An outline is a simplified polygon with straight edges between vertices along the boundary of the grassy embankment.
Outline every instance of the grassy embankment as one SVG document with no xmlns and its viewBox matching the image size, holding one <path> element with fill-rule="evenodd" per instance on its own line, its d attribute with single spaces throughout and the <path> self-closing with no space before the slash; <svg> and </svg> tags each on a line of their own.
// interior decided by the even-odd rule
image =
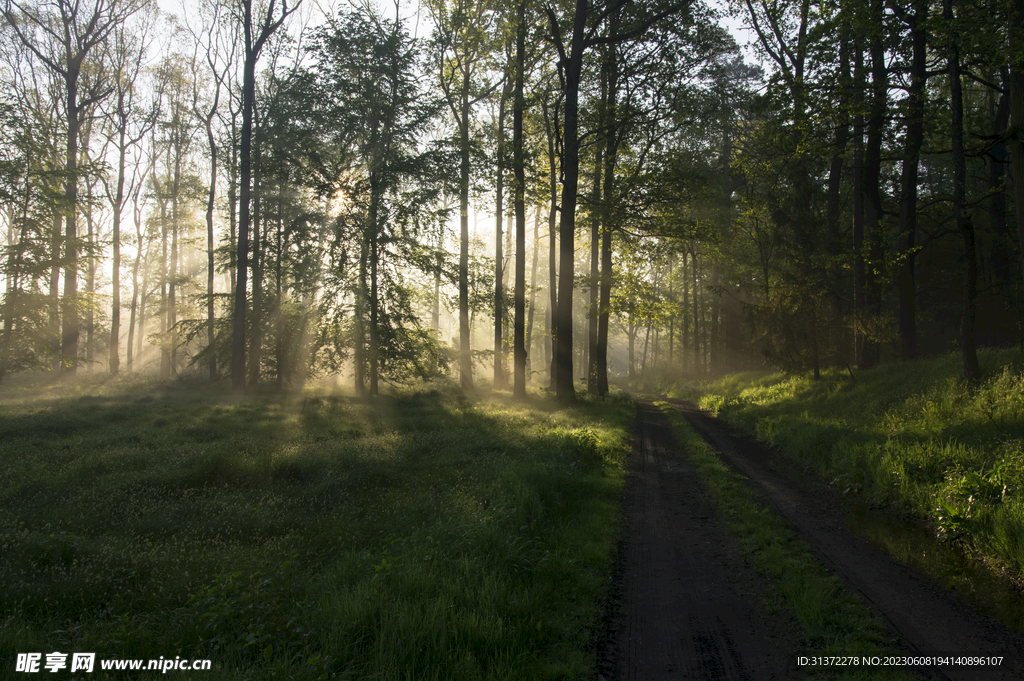
<svg viewBox="0 0 1024 681">
<path fill-rule="evenodd" d="M 646 388 L 695 402 L 779 449 L 802 467 L 817 474 L 845 494 L 859 493 L 872 503 L 885 505 L 929 521 L 939 536 L 955 542 L 1013 579 L 1024 579 L 1024 369 L 1017 351 L 987 351 L 979 354 L 985 377 L 973 385 L 962 381 L 959 355 L 886 365 L 850 376 L 844 371 L 827 372 L 820 381 L 765 372 L 732 375 L 704 384 L 650 385 Z"/>
<path fill-rule="evenodd" d="M 764 596 L 764 604 L 770 612 L 789 611 L 799 623 L 803 648 L 791 653 L 806 656 L 883 656 L 898 654 L 891 636 L 883 623 L 873 615 L 863 601 L 850 593 L 835 574 L 828 571 L 789 525 L 764 505 L 763 501 L 748 488 L 742 477 L 727 467 L 713 448 L 687 422 L 684 416 L 669 404 L 658 401 L 657 405 L 668 417 L 681 448 L 696 468 L 702 482 L 712 495 L 725 526 L 736 539 L 747 563 L 767 578 L 772 587 Z M 912 677 L 902 669 L 864 666 L 827 667 L 821 666 L 801 669 L 817 678 L 840 679 L 904 680 Z"/>
<path fill-rule="evenodd" d="M 380 397 L 372 402 L 336 395 L 236 398 L 208 391 L 122 380 L 86 391 L 58 387 L 39 392 L 6 388 L 0 396 L 0 514 L 0 660 L 12 673 L 17 652 L 97 652 L 97 658 L 209 658 L 215 667 L 203 679 L 489 679 L 585 678 L 593 675 L 592 633 L 607 589 L 618 533 L 618 507 L 634 407 L 628 398 L 562 409 L 536 395 L 524 406 L 498 395 L 471 401 L 456 391 L 442 389 Z"/>
</svg>

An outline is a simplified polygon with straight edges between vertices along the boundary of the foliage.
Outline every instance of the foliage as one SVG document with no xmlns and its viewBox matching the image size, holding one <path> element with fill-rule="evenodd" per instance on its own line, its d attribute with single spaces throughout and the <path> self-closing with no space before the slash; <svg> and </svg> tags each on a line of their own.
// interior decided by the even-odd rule
<svg viewBox="0 0 1024 681">
<path fill-rule="evenodd" d="M 675 390 L 692 399 L 698 396 L 703 406 L 714 407 L 722 417 L 776 446 L 782 454 L 831 482 L 838 493 L 861 494 L 927 520 L 941 538 L 960 542 L 967 549 L 995 560 L 1018 577 L 1024 576 L 1024 459 L 1021 455 L 1021 441 L 1024 436 L 1024 384 L 1019 357 L 1013 351 L 989 352 L 980 355 L 989 377 L 978 383 L 966 383 L 957 377 L 960 368 L 954 356 L 905 364 L 889 364 L 851 377 L 840 371 L 826 373 L 820 382 L 801 376 L 762 373 L 743 375 Z"/>
</svg>

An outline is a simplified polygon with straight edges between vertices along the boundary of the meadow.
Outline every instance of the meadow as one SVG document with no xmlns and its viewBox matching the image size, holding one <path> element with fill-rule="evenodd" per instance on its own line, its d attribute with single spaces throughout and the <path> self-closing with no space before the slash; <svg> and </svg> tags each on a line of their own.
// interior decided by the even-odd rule
<svg viewBox="0 0 1024 681">
<path fill-rule="evenodd" d="M 973 383 L 962 380 L 959 355 L 888 364 L 852 375 L 844 369 L 826 371 L 820 380 L 765 371 L 734 374 L 706 382 L 650 382 L 644 387 L 693 402 L 773 446 L 794 465 L 827 481 L 839 495 L 853 495 L 866 504 L 888 507 L 911 522 L 925 522 L 939 538 L 954 543 L 998 573 L 1018 582 L 1024 579 L 1024 364 L 1016 350 L 980 352 L 984 378 Z"/>
<path fill-rule="evenodd" d="M 594 675 L 594 649 L 619 539 L 619 506 L 633 424 L 634 406 L 626 394 L 565 408 L 535 393 L 523 404 L 499 394 L 469 397 L 444 385 L 365 400 L 325 391 L 295 396 L 264 395 L 237 397 L 204 386 L 93 378 L 73 385 L 4 385 L 0 401 L 0 558 L 0 658 L 8 668 L 22 652 L 96 652 L 98 658 L 206 658 L 214 665 L 203 679 L 586 679 Z"/>
</svg>

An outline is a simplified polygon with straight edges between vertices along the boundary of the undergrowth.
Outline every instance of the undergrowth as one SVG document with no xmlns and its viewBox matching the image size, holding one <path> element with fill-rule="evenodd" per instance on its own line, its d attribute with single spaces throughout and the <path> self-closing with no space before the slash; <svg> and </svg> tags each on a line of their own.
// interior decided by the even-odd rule
<svg viewBox="0 0 1024 681">
<path fill-rule="evenodd" d="M 0 658 L 12 671 L 17 652 L 96 652 L 98 658 L 207 658 L 214 662 L 208 679 L 504 679 L 589 678 L 595 673 L 592 634 L 610 578 L 618 529 L 617 514 L 634 408 L 628 399 L 581 403 L 567 410 L 535 395 L 521 405 L 501 395 L 472 400 L 454 389 L 428 389 L 364 400 L 329 393 L 238 398 L 209 391 L 127 380 L 84 391 L 65 386 L 38 392 L 10 389 L 0 401 L 0 584 Z"/>
<path fill-rule="evenodd" d="M 863 495 L 872 503 L 885 504 L 927 520 L 940 538 L 957 543 L 1017 580 L 1024 579 L 1024 363 L 1016 351 L 981 351 L 984 378 L 971 384 L 960 378 L 962 367 L 958 355 L 885 365 L 850 376 L 846 369 L 825 371 L 821 380 L 767 372 L 736 374 L 703 384 L 649 385 L 668 395 L 692 401 L 772 445 L 802 468 L 815 472 L 842 493 Z"/>
</svg>

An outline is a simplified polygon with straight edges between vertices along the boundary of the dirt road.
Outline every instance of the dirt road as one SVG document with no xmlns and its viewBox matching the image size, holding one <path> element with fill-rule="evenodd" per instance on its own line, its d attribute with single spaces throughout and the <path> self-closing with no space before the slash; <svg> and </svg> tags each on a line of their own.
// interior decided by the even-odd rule
<svg viewBox="0 0 1024 681">
<path fill-rule="evenodd" d="M 796 657 L 810 652 L 800 640 L 799 625 L 783 612 L 767 612 L 763 596 L 771 586 L 746 565 L 715 513 L 713 501 L 703 489 L 684 452 L 680 452 L 663 415 L 650 402 L 640 401 L 627 497 L 620 600 L 602 656 L 601 678 L 609 681 L 707 679 L 804 679 Z M 837 573 L 851 591 L 859 593 L 899 639 L 902 654 L 966 654 L 1003 655 L 1007 661 L 999 669 L 953 666 L 914 669 L 923 679 L 1022 679 L 1024 638 L 989 619 L 976 614 L 939 586 L 895 562 L 855 536 L 843 524 L 844 509 L 828 489 L 782 475 L 772 453 L 683 402 L 672 403 L 720 454 L 723 460 L 788 521 L 828 568 Z"/>
</svg>

